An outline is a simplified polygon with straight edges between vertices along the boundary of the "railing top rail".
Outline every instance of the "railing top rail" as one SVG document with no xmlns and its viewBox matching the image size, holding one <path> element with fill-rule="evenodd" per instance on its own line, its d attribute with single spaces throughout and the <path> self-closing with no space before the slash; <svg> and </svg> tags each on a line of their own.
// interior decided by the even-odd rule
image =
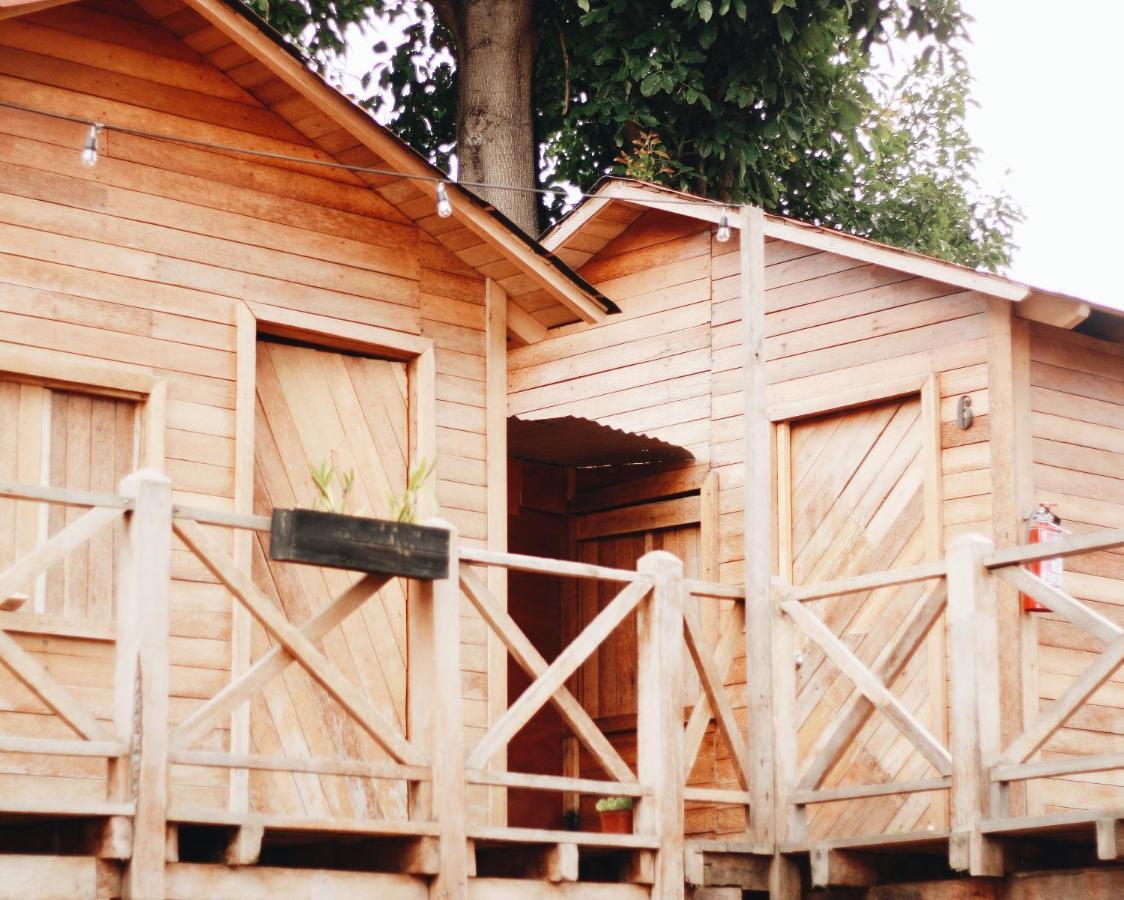
<svg viewBox="0 0 1124 900">
<path fill-rule="evenodd" d="M 46 502 L 58 505 L 74 506 L 92 508 L 131 509 L 133 504 L 132 499 L 118 495 L 73 489 L 0 481 L 0 498 Z"/>
<path fill-rule="evenodd" d="M 898 586 L 946 577 L 947 566 L 945 561 L 941 560 L 915 566 L 878 572 L 800 586 L 790 586 L 783 582 L 780 583 L 787 595 L 787 599 L 804 602 L 841 596 L 853 593 L 863 592 L 885 587 Z"/>
<path fill-rule="evenodd" d="M 501 567 L 511 570 L 614 582 L 626 583 L 651 580 L 637 571 L 612 568 L 593 564 L 543 558 L 533 556 L 495 551 L 472 547 L 461 547 L 460 552 L 460 560 L 464 562 Z"/>
<path fill-rule="evenodd" d="M 173 518 L 189 520 L 202 524 L 224 526 L 239 529 L 269 532 L 271 528 L 271 517 L 255 515 L 176 504 L 173 507 Z"/>
<path fill-rule="evenodd" d="M 1019 546 L 993 551 L 983 558 L 983 565 L 989 569 L 1001 568 L 1039 560 L 1060 558 L 1098 550 L 1106 550 L 1124 546 L 1124 529 L 1094 531 L 1070 536 L 1054 542 Z"/>
<path fill-rule="evenodd" d="M 707 598 L 745 600 L 745 589 L 743 585 L 724 584 L 695 579 L 684 579 L 684 586 L 688 594 Z"/>
</svg>

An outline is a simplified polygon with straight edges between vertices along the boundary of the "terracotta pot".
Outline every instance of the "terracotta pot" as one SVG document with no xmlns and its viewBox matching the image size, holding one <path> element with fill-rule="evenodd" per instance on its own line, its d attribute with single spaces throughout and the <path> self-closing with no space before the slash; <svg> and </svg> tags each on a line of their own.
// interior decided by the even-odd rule
<svg viewBox="0 0 1124 900">
<path fill-rule="evenodd" d="M 627 809 L 599 812 L 601 833 L 624 834 L 631 834 L 633 830 L 633 810 Z"/>
</svg>

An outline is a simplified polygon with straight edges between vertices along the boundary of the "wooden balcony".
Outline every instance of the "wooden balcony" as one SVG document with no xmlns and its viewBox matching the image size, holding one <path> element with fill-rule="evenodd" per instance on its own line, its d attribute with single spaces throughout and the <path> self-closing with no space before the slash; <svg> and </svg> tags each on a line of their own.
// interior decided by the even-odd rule
<svg viewBox="0 0 1124 900">
<path fill-rule="evenodd" d="M 84 509 L 83 513 L 0 574 L 0 660 L 10 674 L 9 711 L 17 692 L 42 705 L 35 727 L 0 736 L 0 753 L 58 761 L 49 779 L 28 776 L 30 789 L 0 795 L 0 896 L 279 897 L 380 892 L 384 897 L 526 897 L 575 898 L 739 898 L 745 890 L 797 897 L 804 886 L 869 885 L 904 859 L 944 872 L 1001 876 L 1012 844 L 1027 836 L 1117 859 L 1124 813 L 1111 810 L 1043 817 L 1012 816 L 1009 786 L 1034 778 L 1124 768 L 1124 754 L 1034 761 L 1034 754 L 1124 662 L 1124 628 L 1024 570 L 1022 563 L 1124 546 L 1123 531 L 1077 535 L 1053 544 L 996 551 L 985 539 L 968 535 L 940 562 L 798 587 L 774 581 L 772 595 L 751 599 L 769 610 L 771 655 L 747 660 L 747 683 L 732 688 L 731 666 L 746 644 L 747 603 L 742 588 L 684 579 L 682 562 L 663 550 L 648 554 L 631 570 L 460 547 L 455 534 L 448 578 L 409 584 L 407 628 L 409 657 L 405 729 L 329 657 L 325 642 L 389 580 L 384 576 L 364 575 L 303 621 L 291 621 L 227 550 L 232 532 L 268 531 L 269 519 L 175 505 L 168 478 L 146 469 L 125 478 L 118 495 L 0 483 L 0 498 Z M 1000 740 L 996 582 L 1031 595 L 1105 646 L 1086 671 L 1005 747 Z M 190 555 L 269 636 L 248 667 L 186 707 L 173 709 L 170 655 L 172 560 L 175 553 Z M 238 745 L 228 725 L 292 666 L 302 670 L 377 747 L 377 754 L 331 756 Z M 372 780 L 403 801 L 379 818 L 270 811 L 245 802 L 201 803 L 184 772 L 286 772 L 307 779 Z M 553 660 L 544 658 L 489 587 L 490 568 L 612 585 L 615 595 Z M 28 610 L 27 593 L 43 573 L 111 527 L 117 529 L 116 602 L 112 625 L 85 624 Z M 622 627 L 636 627 L 638 670 L 635 767 L 629 763 L 568 687 L 585 660 Z M 515 827 L 476 814 L 469 793 L 513 789 L 579 796 L 635 798 L 635 830 L 630 834 Z M 460 629 L 468 606 L 532 683 L 469 747 L 464 740 Z M 817 803 L 938 792 L 949 798 L 948 827 L 917 832 L 808 838 L 807 811 Z M 815 605 L 903 584 L 925 584 L 926 591 L 889 643 L 867 664 L 814 611 Z M 826 776 L 875 713 L 885 717 L 922 756 L 931 774 L 883 784 L 824 785 Z M 604 774 L 596 778 L 510 772 L 501 764 L 509 741 L 549 703 Z M 950 741 L 946 744 L 912 714 L 892 690 L 895 680 L 943 616 L 947 619 Z M 794 647 L 802 634 L 855 686 L 801 760 L 796 753 Z M 83 673 L 65 676 L 43 660 L 47 647 L 69 643 L 99 646 L 100 658 L 112 658 L 108 705 L 90 701 Z M 745 834 L 687 838 L 684 809 L 695 802 L 745 809 Z M 729 749 L 733 783 L 688 783 L 704 735 L 712 726 Z M 699 617 L 706 604 L 723 604 L 723 628 L 718 642 L 707 641 Z M 71 789 L 78 778 L 97 781 L 99 795 Z M 686 712 L 679 699 L 697 677 L 697 695 Z M 741 708 L 769 716 L 740 725 Z"/>
</svg>

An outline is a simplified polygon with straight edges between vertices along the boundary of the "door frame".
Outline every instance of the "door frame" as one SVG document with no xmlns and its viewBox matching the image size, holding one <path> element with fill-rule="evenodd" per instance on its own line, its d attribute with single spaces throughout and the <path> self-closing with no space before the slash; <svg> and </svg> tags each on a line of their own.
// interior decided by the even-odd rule
<svg viewBox="0 0 1124 900">
<path fill-rule="evenodd" d="M 941 415 L 938 373 L 929 372 L 890 381 L 880 382 L 769 407 L 767 413 L 771 423 L 775 498 L 775 573 L 787 583 L 792 581 L 791 426 L 804 420 L 916 395 L 921 399 L 920 420 L 922 431 L 923 492 L 925 548 L 925 561 L 938 561 L 944 558 L 943 496 L 941 450 Z M 936 699 L 933 721 L 927 723 L 938 740 L 948 741 L 947 717 L 946 638 L 944 626 L 933 627 L 926 641 L 928 675 L 932 694 Z M 947 796 L 939 792 L 932 795 L 934 813 L 938 820 L 948 820 Z"/>
<path fill-rule="evenodd" d="M 409 450 L 407 462 L 425 457 L 437 463 L 436 358 L 433 340 L 376 326 L 253 302 L 238 302 L 235 313 L 236 339 L 234 512 L 253 514 L 257 345 L 259 334 L 301 340 L 323 348 L 358 352 L 406 363 L 409 428 Z M 251 615 L 241 604 L 234 603 L 231 630 L 231 680 L 246 671 L 251 663 Z M 250 753 L 250 705 L 244 703 L 231 716 L 230 748 L 233 754 Z M 228 808 L 233 812 L 249 812 L 249 789 L 248 770 L 231 770 Z M 234 534 L 233 559 L 237 567 L 248 572 L 252 561 L 253 532 L 241 529 Z M 435 491 L 419 494 L 418 516 L 423 521 L 436 513 Z"/>
</svg>

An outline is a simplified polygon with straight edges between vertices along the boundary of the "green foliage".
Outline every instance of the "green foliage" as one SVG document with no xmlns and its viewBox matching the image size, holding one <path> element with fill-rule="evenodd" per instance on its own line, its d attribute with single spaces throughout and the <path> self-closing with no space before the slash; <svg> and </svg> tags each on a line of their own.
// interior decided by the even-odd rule
<svg viewBox="0 0 1124 900">
<path fill-rule="evenodd" d="M 349 512 L 350 496 L 354 486 L 354 470 L 345 473 L 337 472 L 333 462 L 330 458 L 319 465 L 309 463 L 310 475 L 317 493 L 315 504 L 315 509 L 342 514 Z"/>
<path fill-rule="evenodd" d="M 766 209 L 972 265 L 996 268 L 1008 261 L 1011 227 L 1020 215 L 1008 198 L 982 196 L 974 179 L 977 152 L 965 135 L 963 115 L 968 83 L 958 48 L 967 35 L 959 0 L 538 0 L 534 91 L 541 185 L 570 183 L 588 188 L 603 174 L 629 174 L 728 202 L 753 202 Z M 456 44 L 451 25 L 435 12 L 452 7 L 447 0 L 313 0 L 300 4 L 274 1 L 267 10 L 272 22 L 317 53 L 338 49 L 343 27 L 372 12 L 404 25 L 406 40 L 396 48 L 376 47 L 390 61 L 373 72 L 369 83 L 395 96 L 394 131 L 444 169 L 456 153 Z M 872 78 L 872 52 L 891 41 L 918 54 L 919 62 L 896 91 L 882 91 Z M 543 205 L 544 225 L 562 213 L 561 197 Z"/>
<path fill-rule="evenodd" d="M 427 481 L 434 471 L 435 467 L 435 461 L 423 459 L 416 462 L 410 467 L 405 491 L 400 495 L 390 495 L 388 499 L 390 508 L 390 517 L 396 522 L 416 523 L 417 517 L 417 501 Z"/>
<path fill-rule="evenodd" d="M 604 797 L 596 802 L 595 807 L 597 812 L 605 812 L 627 810 L 633 809 L 634 801 L 632 797 Z"/>
<path fill-rule="evenodd" d="M 350 498 L 355 482 L 355 475 L 353 469 L 345 473 L 336 470 L 333 460 L 329 459 L 317 465 L 309 463 L 310 476 L 316 491 L 315 509 L 342 514 L 351 513 Z M 395 522 L 416 523 L 419 498 L 435 468 L 435 462 L 423 459 L 411 464 L 404 493 L 388 495 L 389 518 Z M 366 510 L 358 510 L 354 514 L 363 515 Z"/>
</svg>

